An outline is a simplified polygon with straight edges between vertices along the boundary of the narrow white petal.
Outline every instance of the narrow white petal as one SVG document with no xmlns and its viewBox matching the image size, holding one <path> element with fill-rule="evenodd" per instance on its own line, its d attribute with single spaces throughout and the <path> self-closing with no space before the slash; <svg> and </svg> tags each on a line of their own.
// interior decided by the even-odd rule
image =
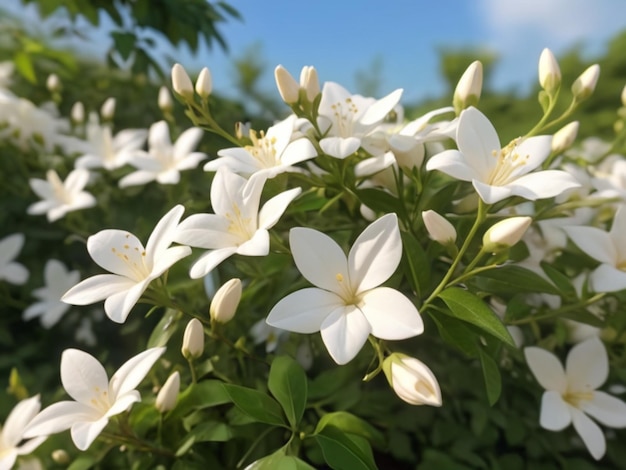
<svg viewBox="0 0 626 470">
<path fill-rule="evenodd" d="M 371 325 L 371 334 L 378 338 L 388 340 L 400 340 L 422 334 L 424 327 L 422 319 L 413 303 L 401 293 L 393 289 L 385 287 L 380 287 L 366 292 L 362 297 L 359 307 Z"/>
<path fill-rule="evenodd" d="M 137 390 L 131 390 L 131 391 L 117 397 L 115 401 L 111 406 L 107 412 L 105 417 L 109 418 L 116 415 L 126 411 L 135 403 L 141 401 L 141 396 Z"/>
<path fill-rule="evenodd" d="M 204 254 L 193 264 L 190 270 L 190 277 L 193 279 L 197 279 L 205 276 L 224 260 L 236 252 L 237 248 L 235 247 L 227 247 L 225 248 L 217 249 Z"/>
<path fill-rule="evenodd" d="M 180 172 L 176 169 L 171 168 L 161 172 L 157 175 L 156 181 L 160 184 L 165 185 L 171 184 L 170 185 L 178 184 L 180 180 Z"/>
<path fill-rule="evenodd" d="M 620 270 L 609 264 L 602 264 L 591 273 L 590 280 L 594 292 L 614 292 L 626 289 L 626 272 Z"/>
<path fill-rule="evenodd" d="M 328 137 L 321 139 L 319 143 L 320 147 L 324 153 L 334 158 L 343 159 L 355 153 L 359 148 L 361 144 L 361 139 L 356 137 L 350 137 L 346 138 L 338 137 Z"/>
<path fill-rule="evenodd" d="M 269 232 L 263 229 L 258 229 L 250 239 L 237 247 L 236 253 L 246 256 L 266 256 L 269 252 L 270 245 Z"/>
<path fill-rule="evenodd" d="M 553 431 L 560 431 L 567 427 L 571 422 L 571 417 L 570 408 L 564 400 L 559 392 L 552 390 L 543 392 L 540 414 L 540 425 L 545 429 Z"/>
<path fill-rule="evenodd" d="M 155 348 L 151 348 L 133 357 L 124 363 L 111 378 L 109 388 L 111 399 L 117 400 L 117 398 L 135 389 L 148 373 L 154 364 L 165 351 L 165 347 L 159 347 Z"/>
<path fill-rule="evenodd" d="M 615 428 L 622 428 L 626 427 L 626 403 L 619 399 L 602 391 L 595 391 L 591 400 L 582 401 L 580 405 L 581 409 L 601 423 L 607 426 Z"/>
<path fill-rule="evenodd" d="M 267 324 L 284 330 L 307 334 L 313 333 L 319 331 L 324 320 L 328 315 L 335 310 L 343 307 L 342 299 L 334 293 L 322 289 L 314 288 L 306 288 L 290 294 L 279 301 L 271 310 L 266 320 Z"/>
<path fill-rule="evenodd" d="M 12 446 L 17 446 L 22 439 L 23 432 L 27 425 L 39 411 L 41 406 L 39 395 L 20 401 L 11 411 L 4 423 L 0 435 L 3 443 Z"/>
<path fill-rule="evenodd" d="M 512 190 L 510 186 L 494 186 L 477 180 L 473 180 L 472 183 L 478 194 L 481 199 L 488 204 L 493 204 L 502 200 L 512 195 Z"/>
<path fill-rule="evenodd" d="M 532 171 L 540 166 L 550 154 L 551 148 L 552 136 L 545 135 L 524 139 L 514 148 L 513 153 L 523 159 L 524 163 L 515 167 L 510 175 L 512 180 Z"/>
<path fill-rule="evenodd" d="M 113 321 L 119 323 L 124 323 L 129 315 L 131 310 L 136 304 L 150 282 L 151 281 L 147 279 L 142 282 L 136 283 L 128 290 L 111 295 L 105 300 L 104 309 L 107 316 Z"/>
<path fill-rule="evenodd" d="M 597 389 L 605 382 L 608 377 L 609 370 L 608 357 L 606 350 L 601 340 L 597 337 L 592 337 L 584 341 L 575 345 L 570 351 L 567 357 L 565 370 L 570 390 L 576 392 L 588 392 Z"/>
<path fill-rule="evenodd" d="M 458 148 L 466 162 L 480 176 L 479 180 L 486 181 L 492 170 L 497 165 L 497 156 L 494 156 L 493 151 L 499 152 L 501 148 L 500 142 L 494 126 L 492 124 L 483 113 L 473 107 L 470 107 L 461 112 L 459 119 L 456 138 Z"/>
<path fill-rule="evenodd" d="M 212 206 L 215 214 L 224 215 L 232 211 L 234 204 L 241 201 L 241 193 L 248 180 L 234 173 L 227 167 L 221 166 L 217 171 L 211 185 L 210 196 Z"/>
<path fill-rule="evenodd" d="M 371 330 L 370 324 L 360 310 L 352 306 L 348 306 L 338 308 L 329 314 L 322 323 L 320 331 L 324 343 L 330 355 L 337 364 L 342 365 L 347 363 L 353 359 L 358 353 L 366 342 Z"/>
<path fill-rule="evenodd" d="M 18 446 L 16 450 L 18 455 L 27 455 L 31 453 L 38 447 L 46 440 L 47 440 L 47 436 L 42 436 L 25 441 L 19 446 Z M 0 462 L 2 462 L 1 458 Z"/>
<path fill-rule="evenodd" d="M 190 247 L 186 246 L 175 246 L 167 249 L 156 258 L 151 277 L 154 278 L 158 277 L 164 272 L 181 259 L 190 255 L 192 251 Z"/>
<path fill-rule="evenodd" d="M 192 127 L 183 132 L 178 138 L 174 144 L 173 153 L 175 160 L 181 160 L 193 151 L 200 141 L 203 134 L 203 130 L 196 127 Z"/>
<path fill-rule="evenodd" d="M 90 174 L 88 170 L 84 169 L 76 169 L 69 173 L 64 182 L 64 186 L 67 192 L 71 194 L 80 192 L 86 185 L 89 179 Z"/>
<path fill-rule="evenodd" d="M 543 199 L 557 196 L 570 189 L 580 187 L 580 183 L 574 179 L 574 177 L 565 171 L 557 170 L 545 170 L 527 174 L 516 179 L 506 186 L 511 188 L 512 193 L 529 200 Z"/>
<path fill-rule="evenodd" d="M 562 228 L 575 244 L 586 254 L 600 262 L 612 265 L 616 265 L 617 253 L 613 241 L 608 233 L 600 229 L 594 227 L 580 226 L 567 226 Z"/>
<path fill-rule="evenodd" d="M 161 257 L 171 244 L 179 222 L 184 212 L 184 206 L 178 204 L 165 214 L 158 222 L 151 234 L 146 245 L 146 256 L 154 263 L 160 257 Z"/>
<path fill-rule="evenodd" d="M 301 188 L 298 187 L 281 193 L 268 200 L 260 210 L 258 218 L 259 222 L 258 225 L 260 229 L 268 229 L 274 226 L 278 221 L 285 211 L 287 207 L 301 192 Z"/>
<path fill-rule="evenodd" d="M 108 419 L 105 416 L 96 421 L 92 421 L 78 422 L 72 425 L 71 430 L 71 436 L 74 443 L 79 450 L 83 451 L 87 450 L 92 443 L 99 435 L 108 423 Z"/>
<path fill-rule="evenodd" d="M 81 350 L 75 349 L 66 349 L 62 354 L 60 370 L 61 380 L 66 391 L 72 398 L 78 402 L 89 405 L 93 397 L 108 389 L 108 377 L 104 368 L 98 360 L 89 354 Z"/>
<path fill-rule="evenodd" d="M 300 138 L 290 143 L 281 154 L 281 162 L 283 165 L 288 166 L 308 160 L 317 156 L 317 152 L 311 142 L 305 138 Z"/>
<path fill-rule="evenodd" d="M 565 393 L 567 386 L 565 372 L 561 363 L 555 355 L 544 349 L 537 347 L 525 347 L 524 352 L 526 360 L 531 371 L 539 383 L 544 389 L 561 393 Z"/>
<path fill-rule="evenodd" d="M 4 279 L 13 284 L 18 285 L 22 285 L 27 281 L 29 277 L 29 273 L 28 269 L 21 264 L 16 262 L 12 262 L 0 268 L 0 279 Z"/>
<path fill-rule="evenodd" d="M 397 105 L 401 98 L 403 91 L 402 89 L 396 89 L 367 108 L 360 120 L 361 123 L 366 126 L 374 125 L 383 120 L 393 109 Z"/>
<path fill-rule="evenodd" d="M 121 178 L 118 184 L 120 188 L 124 188 L 134 186 L 142 185 L 146 184 L 155 180 L 156 174 L 152 172 L 142 170 L 138 170 L 131 173 Z"/>
<path fill-rule="evenodd" d="M 572 419 L 574 427 L 590 453 L 594 459 L 598 460 L 602 458 L 606 451 L 606 443 L 604 435 L 599 426 L 594 422 L 584 413 L 576 408 L 572 407 L 571 408 Z"/>
<path fill-rule="evenodd" d="M 215 249 L 235 246 L 239 241 L 239 237 L 230 234 L 228 230 L 230 223 L 226 218 L 220 215 L 210 214 L 193 214 L 181 222 L 174 237 L 174 241 L 189 246 L 208 249 Z"/>
<path fill-rule="evenodd" d="M 81 421 L 87 421 L 100 419 L 101 415 L 97 410 L 81 403 L 73 401 L 62 401 L 53 404 L 41 411 L 28 425 L 23 435 L 24 438 L 28 438 L 53 434 L 69 429 L 75 423 Z"/>
<path fill-rule="evenodd" d="M 446 150 L 433 156 L 427 161 L 426 166 L 427 171 L 438 170 L 456 179 L 463 181 L 481 180 L 484 176 L 478 172 L 471 166 L 468 163 L 463 155 L 458 150 L 450 149 L 451 150 Z"/>
<path fill-rule="evenodd" d="M 25 239 L 24 235 L 20 233 L 16 233 L 8 236 L 1 240 L 0 241 L 0 265 L 4 264 L 14 259 L 18 255 L 22 248 L 24 243 Z"/>
<path fill-rule="evenodd" d="M 64 294 L 61 300 L 69 304 L 76 305 L 87 305 L 98 302 L 117 293 L 127 291 L 138 283 L 125 277 L 111 274 L 101 274 L 86 279 L 70 289 Z"/>
</svg>

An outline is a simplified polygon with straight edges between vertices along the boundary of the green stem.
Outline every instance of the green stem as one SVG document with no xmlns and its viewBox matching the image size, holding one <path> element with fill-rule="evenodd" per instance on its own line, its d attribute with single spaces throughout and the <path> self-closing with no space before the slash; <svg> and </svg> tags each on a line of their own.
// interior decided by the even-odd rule
<svg viewBox="0 0 626 470">
<path fill-rule="evenodd" d="M 553 310 L 552 310 L 545 314 L 536 316 L 532 316 L 515 321 L 507 322 L 512 325 L 518 325 L 530 323 L 559 316 L 561 314 L 577 310 L 581 308 L 585 308 L 594 303 L 602 299 L 607 293 L 598 293 L 588 299 Z"/>
<path fill-rule="evenodd" d="M 362 381 L 368 382 L 378 375 L 382 370 L 384 359 L 384 354 L 383 349 L 381 343 L 379 343 L 377 339 L 370 335 L 368 339 L 374 350 L 376 354 L 378 360 L 378 364 L 376 368 L 372 371 L 366 374 Z"/>
</svg>

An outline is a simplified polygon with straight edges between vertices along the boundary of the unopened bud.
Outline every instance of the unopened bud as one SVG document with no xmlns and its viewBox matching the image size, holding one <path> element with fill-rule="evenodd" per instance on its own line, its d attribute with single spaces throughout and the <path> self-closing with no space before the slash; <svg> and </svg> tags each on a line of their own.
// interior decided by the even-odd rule
<svg viewBox="0 0 626 470">
<path fill-rule="evenodd" d="M 288 104 L 293 104 L 298 102 L 299 96 L 299 85 L 293 77 L 282 65 L 278 65 L 275 69 L 275 79 L 279 93 L 284 102 Z"/>
<path fill-rule="evenodd" d="M 594 91 L 596 87 L 600 72 L 600 67 L 598 64 L 594 64 L 586 69 L 575 81 L 572 86 L 572 92 L 575 98 L 579 101 L 581 101 L 589 97 Z"/>
<path fill-rule="evenodd" d="M 231 320 L 234 316 L 242 295 L 242 284 L 240 279 L 235 278 L 230 280 L 220 287 L 213 298 L 210 305 L 210 316 L 212 320 L 221 323 L 226 323 Z"/>
<path fill-rule="evenodd" d="M 553 137 L 551 146 L 552 150 L 555 154 L 559 154 L 570 148 L 576 139 L 579 128 L 579 121 L 573 121 L 565 126 L 555 133 Z"/>
<path fill-rule="evenodd" d="M 55 93 L 61 91 L 62 85 L 61 87 L 61 82 L 59 78 L 56 74 L 53 73 L 48 76 L 46 82 L 46 86 L 48 90 L 52 93 Z"/>
<path fill-rule="evenodd" d="M 477 105 L 482 91 L 483 75 L 483 69 L 481 61 L 474 61 L 465 71 L 459 81 L 455 90 L 453 98 L 453 105 L 457 114 L 467 107 Z"/>
<path fill-rule="evenodd" d="M 197 79 L 195 86 L 195 91 L 201 98 L 206 99 L 211 94 L 212 90 L 212 79 L 211 74 L 208 68 L 204 67 L 201 71 Z"/>
<path fill-rule="evenodd" d="M 172 86 L 175 93 L 176 93 L 186 100 L 190 100 L 193 99 L 194 93 L 194 88 L 188 74 L 183 67 L 183 66 L 176 62 L 172 68 L 171 74 L 172 82 Z"/>
<path fill-rule="evenodd" d="M 112 120 L 114 116 L 115 112 L 116 102 L 115 98 L 109 96 L 105 101 L 101 107 L 100 112 L 101 117 L 105 120 Z"/>
<path fill-rule="evenodd" d="M 626 107 L 626 86 L 625 86 L 622 91 L 621 95 L 621 99 L 622 105 Z"/>
<path fill-rule="evenodd" d="M 313 102 L 320 93 L 321 92 L 320 87 L 318 75 L 316 69 L 312 66 L 303 66 L 300 77 L 300 88 L 304 90 L 308 101 Z"/>
<path fill-rule="evenodd" d="M 159 90 L 158 97 L 158 105 L 160 109 L 163 113 L 168 113 L 172 111 L 173 107 L 173 103 L 171 95 L 167 87 L 161 86 Z"/>
<path fill-rule="evenodd" d="M 70 115 L 72 120 L 75 124 L 80 124 L 84 122 L 85 118 L 85 111 L 83 103 L 79 101 L 74 103 L 71 109 Z"/>
<path fill-rule="evenodd" d="M 52 452 L 51 456 L 53 461 L 58 464 L 62 465 L 66 465 L 70 463 L 70 457 L 68 453 L 63 449 L 57 449 Z"/>
<path fill-rule="evenodd" d="M 177 400 L 180 388 L 180 373 L 177 371 L 172 373 L 162 387 L 156 397 L 155 406 L 160 413 L 164 413 L 169 411 L 174 408 Z"/>
<path fill-rule="evenodd" d="M 510 217 L 498 222 L 488 229 L 483 238 L 483 250 L 490 253 L 497 253 L 509 248 L 519 242 L 532 222 L 532 218 L 527 216 Z"/>
<path fill-rule="evenodd" d="M 442 402 L 440 387 L 436 378 L 431 370 L 423 363 L 417 359 L 400 353 L 394 353 L 383 361 L 383 371 L 389 383 L 399 398 L 410 404 L 419 405 L 441 406 Z"/>
<path fill-rule="evenodd" d="M 188 359 L 200 357 L 204 351 L 204 329 L 202 324 L 198 319 L 194 318 L 187 325 L 184 333 L 182 345 L 182 353 L 185 358 Z"/>
<path fill-rule="evenodd" d="M 549 94 L 553 93 L 560 86 L 561 80 L 561 72 L 557 61 L 550 49 L 546 48 L 542 52 L 539 61 L 538 73 L 539 75 L 539 82 L 542 88 Z"/>
<path fill-rule="evenodd" d="M 456 240 L 457 233 L 453 225 L 445 218 L 433 210 L 428 210 L 421 213 L 426 228 L 431 239 L 443 245 L 448 245 L 454 243 Z"/>
</svg>

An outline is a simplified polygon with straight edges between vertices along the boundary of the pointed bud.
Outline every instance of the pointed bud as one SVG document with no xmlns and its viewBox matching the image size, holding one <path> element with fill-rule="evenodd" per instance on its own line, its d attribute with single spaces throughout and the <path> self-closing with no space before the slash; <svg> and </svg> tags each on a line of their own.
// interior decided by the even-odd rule
<svg viewBox="0 0 626 470">
<path fill-rule="evenodd" d="M 83 103 L 79 101 L 74 103 L 71 109 L 70 115 L 72 120 L 75 124 L 80 124 L 84 122 L 85 118 L 85 111 Z"/>
<path fill-rule="evenodd" d="M 159 90 L 158 97 L 158 105 L 160 109 L 163 113 L 170 113 L 173 109 L 173 103 L 171 95 L 167 87 L 161 86 Z"/>
<path fill-rule="evenodd" d="M 594 64 L 586 69 L 575 81 L 572 86 L 572 92 L 575 98 L 579 101 L 585 100 L 587 98 L 594 92 L 600 73 L 600 67 L 598 64 Z"/>
<path fill-rule="evenodd" d="M 156 397 L 155 406 L 160 413 L 164 413 L 173 409 L 176 404 L 180 388 L 180 373 L 177 371 L 172 373 L 160 390 Z"/>
<path fill-rule="evenodd" d="M 288 104 L 293 104 L 298 102 L 299 96 L 299 85 L 293 77 L 282 65 L 278 65 L 275 70 L 275 79 L 279 93 L 284 102 Z"/>
<path fill-rule="evenodd" d="M 483 237 L 483 250 L 492 253 L 497 253 L 509 248 L 519 242 L 532 222 L 532 218 L 527 216 L 513 217 L 499 221 L 487 230 Z"/>
<path fill-rule="evenodd" d="M 419 405 L 441 406 L 442 401 L 440 388 L 436 378 L 431 370 L 423 363 L 419 360 L 403 354 L 398 353 L 394 353 L 383 361 L 383 370 L 389 383 L 399 398 L 410 404 Z"/>
<path fill-rule="evenodd" d="M 204 329 L 202 324 L 198 319 L 194 318 L 187 325 L 184 333 L 182 345 L 182 354 L 187 359 L 200 357 L 204 351 Z"/>
<path fill-rule="evenodd" d="M 184 100 L 192 100 L 194 95 L 194 88 L 188 74 L 185 70 L 182 65 L 176 63 L 172 68 L 171 75 L 172 81 L 172 85 L 174 92 L 181 96 Z"/>
<path fill-rule="evenodd" d="M 300 79 L 300 88 L 304 90 L 308 101 L 312 103 L 321 92 L 320 87 L 318 76 L 316 69 L 312 66 L 306 66 L 302 68 Z"/>
<path fill-rule="evenodd" d="M 552 150 L 555 154 L 559 154 L 570 148 L 576 139 L 579 128 L 579 121 L 573 121 L 565 126 L 555 133 L 553 137 L 551 146 Z"/>
<path fill-rule="evenodd" d="M 557 61 L 550 49 L 546 48 L 542 52 L 539 61 L 538 73 L 539 75 L 539 82 L 541 86 L 548 94 L 552 94 L 560 86 L 561 80 L 561 72 Z"/>
<path fill-rule="evenodd" d="M 211 94 L 212 90 L 212 79 L 211 74 L 208 68 L 204 67 L 201 71 L 197 79 L 195 86 L 195 91 L 201 98 L 206 99 Z"/>
<path fill-rule="evenodd" d="M 234 316 L 242 295 L 242 284 L 240 279 L 235 278 L 230 280 L 220 287 L 213 298 L 210 305 L 210 316 L 212 320 L 221 323 L 226 323 L 231 320 Z"/>
<path fill-rule="evenodd" d="M 482 63 L 479 61 L 474 61 L 466 70 L 460 79 L 454 92 L 453 103 L 457 115 L 464 109 L 470 106 L 477 106 L 482 91 L 483 73 Z"/>
<path fill-rule="evenodd" d="M 56 74 L 53 73 L 48 76 L 46 82 L 46 86 L 48 90 L 52 93 L 60 92 L 62 88 L 61 82 L 59 78 Z"/>
<path fill-rule="evenodd" d="M 453 244 L 456 240 L 457 233 L 453 225 L 445 218 L 433 210 L 429 210 L 422 212 L 422 217 L 430 238 L 435 241 L 443 245 Z"/>
<path fill-rule="evenodd" d="M 116 105 L 116 100 L 112 96 L 105 100 L 105 101 L 101 107 L 100 112 L 101 117 L 105 120 L 109 121 L 113 119 Z"/>
</svg>

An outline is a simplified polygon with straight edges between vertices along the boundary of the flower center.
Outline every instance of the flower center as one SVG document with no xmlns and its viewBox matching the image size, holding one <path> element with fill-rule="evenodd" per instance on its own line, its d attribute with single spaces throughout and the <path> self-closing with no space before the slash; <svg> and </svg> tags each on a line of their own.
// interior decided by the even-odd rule
<svg viewBox="0 0 626 470">
<path fill-rule="evenodd" d="M 512 141 L 506 146 L 500 150 L 492 150 L 492 156 L 497 159 L 496 165 L 491 172 L 488 179 L 488 184 L 495 186 L 500 186 L 505 185 L 511 180 L 511 176 L 516 169 L 526 164 L 529 157 L 529 155 L 521 156 L 516 152 L 517 147 L 521 140 L 521 138 L 517 138 Z"/>
<path fill-rule="evenodd" d="M 277 141 L 276 137 L 266 137 L 264 131 L 262 131 L 258 134 L 253 130 L 249 130 L 249 136 L 252 142 L 252 145 L 245 146 L 245 150 L 256 159 L 263 168 L 270 168 L 278 165 L 279 163 L 275 146 Z"/>
<path fill-rule="evenodd" d="M 338 293 L 344 301 L 344 305 L 353 305 L 358 307 L 362 302 L 361 296 L 354 292 L 351 286 L 349 281 L 344 278 L 343 274 L 337 273 L 335 277 L 339 285 Z"/>
<path fill-rule="evenodd" d="M 227 212 L 224 216 L 230 223 L 228 227 L 228 232 L 236 236 L 243 242 L 251 239 L 256 231 L 256 227 L 252 218 L 244 217 L 238 205 L 235 202 L 232 207 L 232 212 Z"/>
<path fill-rule="evenodd" d="M 90 403 L 92 406 L 105 414 L 109 410 L 111 406 L 109 398 L 108 390 L 103 390 L 96 386 L 93 389 L 93 395 L 91 399 L 90 398 Z"/>
<path fill-rule="evenodd" d="M 125 238 L 128 241 L 119 248 L 113 247 L 111 249 L 112 253 L 116 256 L 125 264 L 128 269 L 126 276 L 138 282 L 142 281 L 150 275 L 151 269 L 146 264 L 146 253 L 144 247 L 137 241 L 131 238 L 131 234 L 126 234 Z"/>
<path fill-rule="evenodd" d="M 353 126 L 354 118 L 358 113 L 359 111 L 356 105 L 351 98 L 347 98 L 342 102 L 340 101 L 332 105 L 331 108 L 334 118 L 334 131 L 337 136 L 344 137 L 349 137 L 353 135 Z"/>
<path fill-rule="evenodd" d="M 52 188 L 55 197 L 58 202 L 65 204 L 71 204 L 71 199 L 63 184 L 58 175 L 54 170 L 50 170 L 47 174 L 47 178 L 49 183 Z"/>
<path fill-rule="evenodd" d="M 593 399 L 593 391 L 582 392 L 580 391 L 576 392 L 568 391 L 564 394 L 563 398 L 566 402 L 577 408 L 580 408 L 580 404 L 585 401 L 589 401 Z"/>
</svg>

